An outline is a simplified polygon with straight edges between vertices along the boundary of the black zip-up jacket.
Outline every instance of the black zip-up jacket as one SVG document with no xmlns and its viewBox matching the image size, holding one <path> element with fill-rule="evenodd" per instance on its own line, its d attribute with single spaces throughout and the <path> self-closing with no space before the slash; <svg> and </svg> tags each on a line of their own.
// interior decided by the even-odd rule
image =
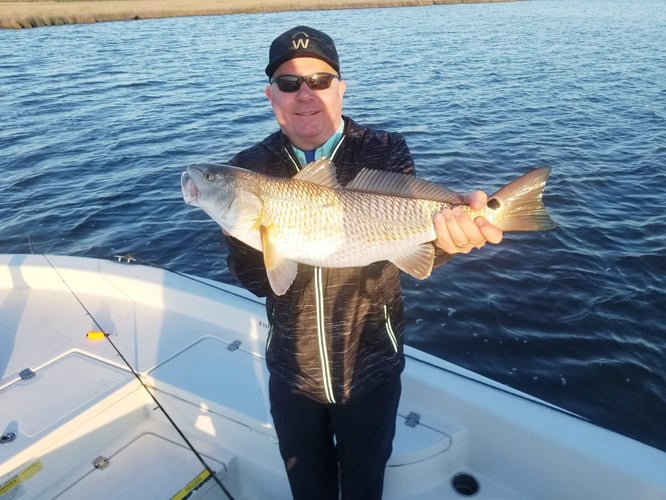
<svg viewBox="0 0 666 500">
<path fill-rule="evenodd" d="M 399 269 L 387 261 L 377 262 L 365 267 L 347 268 L 318 268 L 299 264 L 295 281 L 284 296 L 275 296 L 268 283 L 262 253 L 227 235 L 229 269 L 242 285 L 258 296 L 266 296 L 267 315 L 271 326 L 266 349 L 267 366 L 272 376 L 276 377 L 296 392 L 323 403 L 346 403 L 378 387 L 389 376 L 400 373 L 404 367 L 403 345 L 404 323 Z M 336 167 L 338 180 L 343 186 L 353 179 L 363 167 L 414 174 L 414 164 L 404 137 L 400 134 L 366 128 L 345 117 L 344 135 L 331 158 Z M 300 168 L 283 133 L 279 131 L 232 158 L 231 164 L 276 177 L 292 177 Z"/>
</svg>

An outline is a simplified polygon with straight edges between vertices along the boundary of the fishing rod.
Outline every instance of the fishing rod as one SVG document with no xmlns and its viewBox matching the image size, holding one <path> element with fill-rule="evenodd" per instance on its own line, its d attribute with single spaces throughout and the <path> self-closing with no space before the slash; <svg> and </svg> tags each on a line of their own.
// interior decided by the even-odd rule
<svg viewBox="0 0 666 500">
<path fill-rule="evenodd" d="M 46 255 L 42 255 L 86 313 L 91 319 L 100 333 L 110 344 L 114 350 L 133 375 L 138 381 L 173 427 L 196 457 L 203 466 L 207 475 L 201 484 L 211 477 L 224 493 L 229 500 L 235 499 L 219 478 L 179 427 L 153 393 L 139 374 L 128 361 L 113 341 L 110 334 L 106 332 L 87 308 L 57 269 L 51 262 Z"/>
</svg>

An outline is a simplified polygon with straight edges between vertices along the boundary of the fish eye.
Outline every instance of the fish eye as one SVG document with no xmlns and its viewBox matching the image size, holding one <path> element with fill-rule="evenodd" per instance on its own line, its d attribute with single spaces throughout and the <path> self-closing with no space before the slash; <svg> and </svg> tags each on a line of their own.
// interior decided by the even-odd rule
<svg viewBox="0 0 666 500">
<path fill-rule="evenodd" d="M 203 178 L 207 181 L 212 181 L 214 180 L 214 176 L 212 173 L 208 172 L 204 172 L 203 174 Z"/>
</svg>

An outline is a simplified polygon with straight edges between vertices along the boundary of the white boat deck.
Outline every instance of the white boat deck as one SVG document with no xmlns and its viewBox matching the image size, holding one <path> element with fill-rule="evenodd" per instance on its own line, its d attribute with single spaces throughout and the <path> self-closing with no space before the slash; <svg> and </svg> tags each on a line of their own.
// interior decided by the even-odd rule
<svg viewBox="0 0 666 500">
<path fill-rule="evenodd" d="M 142 266 L 79 258 L 31 255 L 0 255 L 0 500 L 38 498 L 79 499 L 156 498 L 227 498 L 213 479 L 194 490 L 207 471 L 114 348 L 114 344 L 211 469 L 236 499 L 288 499 L 290 495 L 269 413 L 266 370 L 263 356 L 267 327 L 262 304 L 241 289 Z M 448 363 L 409 348 L 393 455 L 386 470 L 386 499 L 591 499 L 666 499 L 666 453 L 601 428 Z M 463 480 L 457 492 L 451 481 L 460 472 L 475 477 L 479 490 L 471 494 L 472 482 Z M 91 340 L 86 333 L 101 330 L 110 337 Z"/>
</svg>

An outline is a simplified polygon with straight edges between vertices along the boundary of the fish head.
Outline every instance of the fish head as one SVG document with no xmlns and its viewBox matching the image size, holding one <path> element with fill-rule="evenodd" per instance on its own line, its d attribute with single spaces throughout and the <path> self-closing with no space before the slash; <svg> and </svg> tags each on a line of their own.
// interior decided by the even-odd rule
<svg viewBox="0 0 666 500">
<path fill-rule="evenodd" d="M 254 180 L 253 172 L 233 166 L 221 164 L 193 164 L 181 176 L 181 186 L 183 198 L 186 203 L 200 208 L 230 234 L 247 238 L 247 234 L 258 233 L 257 217 L 259 217 L 261 209 L 261 202 Z M 251 240 L 256 244 L 254 235 Z"/>
<path fill-rule="evenodd" d="M 190 166 L 181 176 L 181 185 L 184 202 L 196 206 L 201 206 L 211 202 L 219 201 L 223 201 L 234 195 L 234 189 L 233 176 L 231 172 L 232 167 L 224 165 L 202 164 L 195 164 Z"/>
</svg>

